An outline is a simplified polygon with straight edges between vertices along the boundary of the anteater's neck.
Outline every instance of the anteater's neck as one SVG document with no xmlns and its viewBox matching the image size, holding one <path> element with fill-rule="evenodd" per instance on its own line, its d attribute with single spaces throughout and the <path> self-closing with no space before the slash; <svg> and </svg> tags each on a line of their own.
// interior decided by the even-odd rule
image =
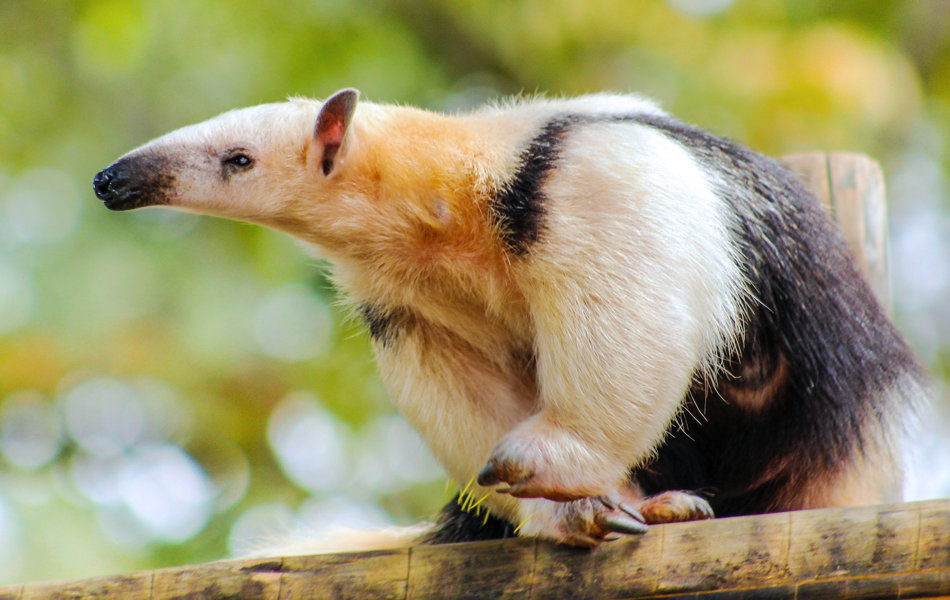
<svg viewBox="0 0 950 600">
<path fill-rule="evenodd" d="M 524 312 L 521 297 L 510 276 L 510 259 L 500 241 L 491 210 L 491 199 L 503 183 L 489 175 L 507 171 L 502 165 L 517 155 L 498 144 L 487 143 L 483 137 L 491 133 L 471 122 L 411 109 L 387 108 L 383 113 L 362 123 L 357 120 L 353 146 L 340 186 L 348 186 L 348 193 L 361 196 L 364 204 L 357 223 L 337 223 L 341 230 L 328 250 L 338 284 L 358 302 L 397 307 L 410 307 L 423 318 L 448 323 L 464 314 L 496 315 L 502 322 L 524 320 L 514 313 Z"/>
</svg>

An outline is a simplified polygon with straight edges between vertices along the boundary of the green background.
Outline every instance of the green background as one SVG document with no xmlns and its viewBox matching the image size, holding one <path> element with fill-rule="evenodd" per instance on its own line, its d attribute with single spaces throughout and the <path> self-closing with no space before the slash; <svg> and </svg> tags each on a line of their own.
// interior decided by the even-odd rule
<svg viewBox="0 0 950 600">
<path fill-rule="evenodd" d="M 298 245 L 282 235 L 247 225 L 152 210 L 117 215 L 104 210 L 91 193 L 91 177 L 120 154 L 164 132 L 236 107 L 301 95 L 324 97 L 341 87 L 358 87 L 368 99 L 452 111 L 514 93 L 575 94 L 606 89 L 643 92 L 682 118 L 771 154 L 840 149 L 867 153 L 881 160 L 888 177 L 893 275 L 897 321 L 937 380 L 937 397 L 950 370 L 950 228 L 947 192 L 950 181 L 950 2 L 939 0 L 545 0 L 477 1 L 315 0 L 310 2 L 85 0 L 1 0 L 0 5 L 0 582 L 71 578 L 209 560 L 269 542 L 261 534 L 319 536 L 330 526 L 412 523 L 431 514 L 450 493 L 444 477 L 389 405 L 375 372 L 366 334 L 339 309 L 317 263 Z M 938 403 L 913 438 L 908 496 L 950 495 L 944 402 Z"/>
</svg>

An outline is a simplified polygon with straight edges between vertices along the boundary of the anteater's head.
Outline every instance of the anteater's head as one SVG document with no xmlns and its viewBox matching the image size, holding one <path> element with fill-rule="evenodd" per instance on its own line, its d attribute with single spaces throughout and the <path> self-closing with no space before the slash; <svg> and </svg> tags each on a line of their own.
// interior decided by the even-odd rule
<svg viewBox="0 0 950 600">
<path fill-rule="evenodd" d="M 127 154 L 97 174 L 93 182 L 96 196 L 111 210 L 125 210 L 157 205 L 291 229 L 295 214 L 308 211 L 307 204 L 319 203 L 322 197 L 341 194 L 332 187 L 338 185 L 352 137 L 347 134 L 360 93 L 347 89 L 339 92 L 322 104 L 307 100 L 297 100 L 230 111 L 207 121 L 169 133 Z"/>
</svg>

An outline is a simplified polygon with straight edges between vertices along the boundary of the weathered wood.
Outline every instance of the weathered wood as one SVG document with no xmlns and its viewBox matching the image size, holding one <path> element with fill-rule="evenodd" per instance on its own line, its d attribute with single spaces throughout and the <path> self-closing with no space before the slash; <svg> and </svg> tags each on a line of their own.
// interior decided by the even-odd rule
<svg viewBox="0 0 950 600">
<path fill-rule="evenodd" d="M 279 600 L 281 580 L 280 576 L 281 560 L 241 560 L 210 563 L 194 569 L 163 569 L 154 571 L 149 585 L 149 593 L 145 598 L 152 600 L 179 600 L 184 598 L 205 599 L 222 599 Z M 124 596 L 91 596 L 91 598 L 124 598 Z"/>
<path fill-rule="evenodd" d="M 296 600 L 316 598 L 405 598 L 409 599 L 514 598 L 529 600 L 552 598 L 767 598 L 804 600 L 814 598 L 919 598 L 950 595 L 950 499 L 885 506 L 804 511 L 655 526 L 642 536 L 625 538 L 591 551 L 567 548 L 529 539 L 521 539 L 275 559 L 229 561 L 58 584 L 42 583 L 0 589 L 0 599 L 20 600 L 89 599 L 207 599 Z"/>
<path fill-rule="evenodd" d="M 796 154 L 783 156 L 780 160 L 785 166 L 801 175 L 803 180 L 814 193 L 823 205 L 830 208 L 831 204 L 830 176 L 828 154 L 824 153 L 809 153 L 805 154 Z"/>
<path fill-rule="evenodd" d="M 283 560 L 280 600 L 312 599 L 365 598 L 388 600 L 406 598 L 408 575 L 410 571 L 410 548 L 391 550 L 289 557 Z"/>
<path fill-rule="evenodd" d="M 146 572 L 121 575 L 113 577 L 103 577 L 66 583 L 48 583 L 22 586 L 19 596 L 12 596 L 24 600 L 66 600 L 92 598 L 104 598 L 136 600 L 149 600 L 152 574 Z M 0 598 L 7 597 L 1 591 Z"/>
<path fill-rule="evenodd" d="M 535 573 L 535 540 L 517 539 L 505 544 L 472 544 L 469 553 L 445 552 L 447 546 L 422 546 L 411 548 L 410 569 L 408 577 L 408 599 L 439 598 L 477 599 L 484 597 L 484 581 L 492 582 L 492 598 L 527 600 L 530 596 Z"/>
</svg>

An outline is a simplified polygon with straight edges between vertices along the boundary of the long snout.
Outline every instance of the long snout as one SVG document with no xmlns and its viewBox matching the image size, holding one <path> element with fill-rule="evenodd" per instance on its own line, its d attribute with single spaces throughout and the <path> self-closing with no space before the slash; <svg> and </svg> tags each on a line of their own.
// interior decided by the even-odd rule
<svg viewBox="0 0 950 600">
<path fill-rule="evenodd" d="M 169 173 L 165 162 L 144 157 L 127 156 L 99 172 L 93 179 L 93 186 L 95 194 L 109 210 L 128 210 L 153 205 L 168 203 L 168 197 L 174 182 L 174 176 Z"/>
</svg>

